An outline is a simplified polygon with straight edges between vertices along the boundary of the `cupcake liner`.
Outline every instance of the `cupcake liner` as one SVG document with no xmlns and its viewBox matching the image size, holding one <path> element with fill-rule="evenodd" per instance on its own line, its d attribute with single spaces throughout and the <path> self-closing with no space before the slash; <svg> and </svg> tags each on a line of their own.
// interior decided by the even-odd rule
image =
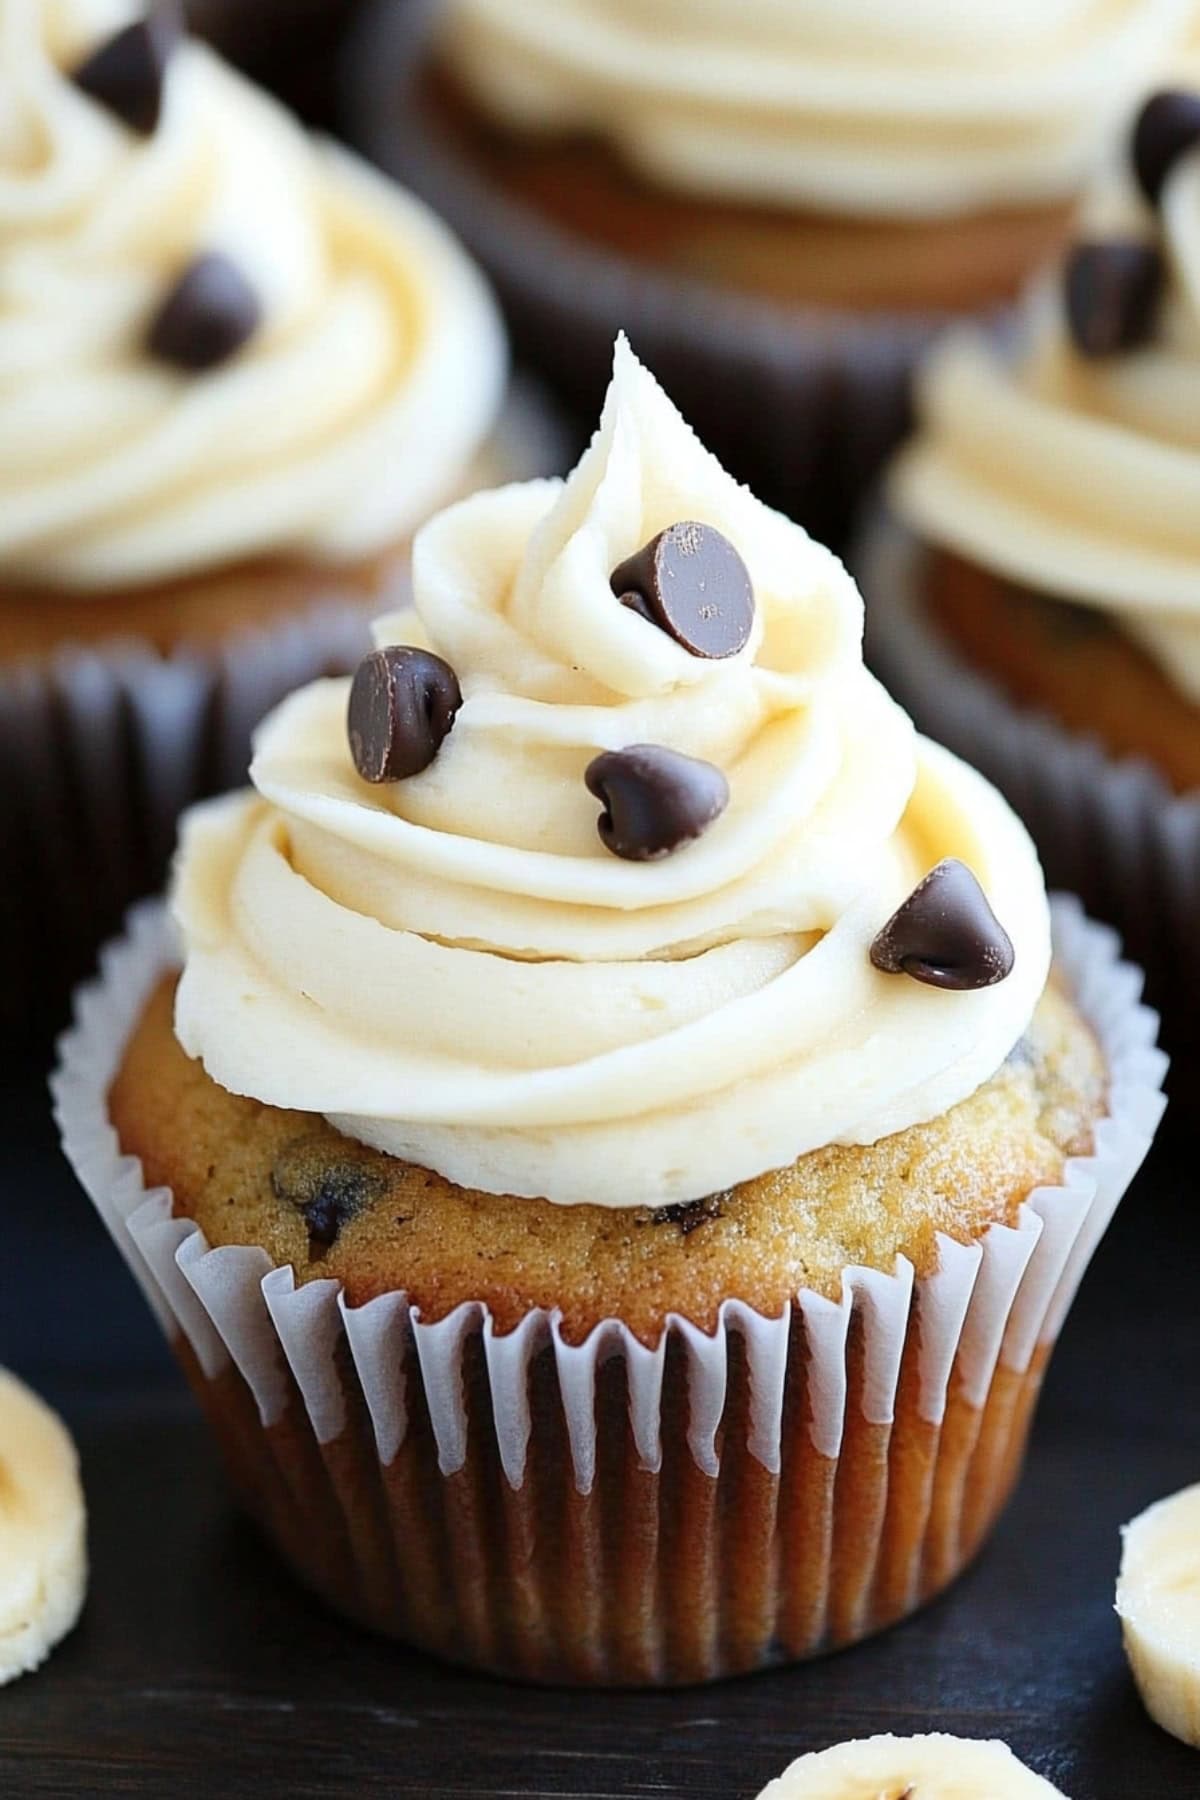
<svg viewBox="0 0 1200 1800">
<path fill-rule="evenodd" d="M 831 309 L 790 307 L 729 292 L 636 262 L 553 224 L 487 181 L 410 94 L 428 37 L 430 0 L 374 0 L 352 40 L 343 83 L 346 126 L 367 155 L 418 192 L 449 220 L 488 271 L 508 314 L 516 348 L 589 418 L 597 416 L 610 373 L 614 338 L 622 329 L 700 435 L 740 478 L 826 541 L 838 543 L 845 533 L 854 504 L 910 424 L 910 376 L 917 359 L 951 316 L 944 312 L 854 314 Z"/>
<path fill-rule="evenodd" d="M 893 1274 L 848 1268 L 839 1301 L 805 1291 L 776 1319 L 730 1299 L 712 1336 L 674 1315 L 653 1348 L 609 1318 L 579 1344 L 567 1341 L 557 1314 L 535 1309 L 503 1337 L 480 1302 L 430 1324 L 398 1291 L 352 1309 L 333 1279 L 298 1285 L 259 1248 L 210 1248 L 196 1224 L 173 1215 L 170 1191 L 146 1188 L 138 1160 L 121 1154 L 106 1099 L 129 1035 L 156 980 L 179 961 L 173 928 L 161 903 L 134 910 L 126 937 L 105 951 L 100 980 L 81 991 L 52 1086 L 65 1152 L 184 1364 L 243 1500 L 302 1578 L 344 1613 L 446 1657 L 521 1678 L 613 1684 L 688 1683 L 733 1674 L 845 1644 L 897 1620 L 944 1586 L 975 1552 L 1012 1488 L 1046 1361 L 1080 1279 L 1159 1122 L 1165 1065 L 1135 969 L 1118 961 L 1117 939 L 1064 899 L 1054 909 L 1057 962 L 1102 1044 L 1110 1074 L 1109 1106 L 1090 1156 L 1069 1162 L 1062 1185 L 1032 1192 L 1012 1227 L 994 1226 L 974 1245 L 939 1238 L 940 1266 L 924 1279 L 901 1257 Z"/>
<path fill-rule="evenodd" d="M 99 946 L 118 930 L 130 902 L 161 889 L 173 848 L 179 814 L 194 801 L 245 782 L 254 727 L 290 693 L 313 678 L 350 672 L 370 646 L 372 617 L 406 603 L 409 591 L 407 563 L 398 557 L 391 593 L 365 604 L 361 592 L 347 593 L 331 572 L 328 592 L 294 617 L 243 632 L 216 647 L 182 646 L 166 658 L 136 639 L 90 647 L 64 646 L 46 663 L 18 663 L 0 671 L 0 833 L 9 855 L 0 903 L 0 1038 L 14 1057 L 49 1045 L 68 1017 L 70 991 L 92 969 Z M 495 434 L 479 455 L 481 481 L 516 479 L 560 470 L 568 459 L 567 437 L 560 421 L 532 382 L 517 381 Z"/>
<path fill-rule="evenodd" d="M 0 1026 L 9 1049 L 24 1056 L 64 1023 L 71 986 L 91 967 L 98 945 L 117 928 L 131 900 L 162 887 L 180 812 L 193 800 L 245 780 L 253 726 L 301 682 L 351 669 L 370 645 L 370 609 L 332 593 L 299 618 L 240 635 L 226 647 L 181 649 L 165 658 L 137 641 L 112 642 L 97 649 L 66 646 L 44 664 L 18 665 L 0 673 L 0 830 L 9 853 L 5 881 Z"/>
<path fill-rule="evenodd" d="M 1146 971 L 1148 996 L 1162 1009 L 1172 1048 L 1193 1057 L 1200 1049 L 1194 1003 L 1200 982 L 1200 794 L 1176 795 L 1148 761 L 1111 756 L 1096 740 L 1074 733 L 1045 715 L 1013 704 L 995 682 L 969 665 L 925 613 L 919 601 L 923 553 L 918 541 L 880 508 L 869 517 L 855 558 L 867 603 L 867 653 L 892 691 L 923 729 L 975 765 L 1001 789 L 1029 826 L 1052 884 L 1076 891 L 1090 911 L 1113 922 Z"/>
</svg>

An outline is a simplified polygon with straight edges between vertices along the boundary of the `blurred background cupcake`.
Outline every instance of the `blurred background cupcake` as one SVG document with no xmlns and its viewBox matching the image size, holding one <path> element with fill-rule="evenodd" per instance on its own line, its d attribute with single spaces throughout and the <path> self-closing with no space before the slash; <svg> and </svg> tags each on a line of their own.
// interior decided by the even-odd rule
<svg viewBox="0 0 1200 1800">
<path fill-rule="evenodd" d="M 1 905 L 5 962 L 0 1016 L 18 1026 L 54 1018 L 54 1002 L 136 894 L 160 884 L 179 806 L 245 774 L 251 725 L 299 679 L 353 664 L 365 644 L 366 618 L 404 592 L 411 533 L 432 508 L 479 483 L 546 466 L 537 423 L 502 418 L 508 360 L 502 324 L 482 278 L 450 235 L 424 207 L 341 150 L 308 138 L 285 112 L 181 32 L 170 7 L 145 15 L 119 0 L 5 0 L 0 19 L 0 826 L 10 862 Z"/>
<path fill-rule="evenodd" d="M 1089 200 L 1062 264 L 1030 291 L 1018 334 L 1005 348 L 964 329 L 931 355 L 919 382 L 920 430 L 889 473 L 888 493 L 902 532 L 879 528 L 866 572 L 875 649 L 890 679 L 930 730 L 975 760 L 1007 790 L 1036 831 L 1051 879 L 1078 889 L 1096 909 L 1114 918 L 1158 978 L 1158 992 L 1167 1003 L 1200 974 L 1195 922 L 1200 905 L 1200 90 L 1155 93 L 1139 114 L 1123 171 Z"/>
<path fill-rule="evenodd" d="M 1075 195 L 1120 130 L 1138 93 L 1185 33 L 1194 0 L 1073 0 L 1061 6 L 964 7 L 952 0 L 916 9 L 869 0 L 823 0 L 801 6 L 758 0 L 446 0 L 442 6 L 388 4 L 374 6 L 361 31 L 349 122 L 377 158 L 433 198 L 490 267 L 510 311 L 517 342 L 587 409 L 597 404 L 614 329 L 623 327 L 734 469 L 827 538 L 842 531 L 848 507 L 904 427 L 911 360 L 946 316 L 987 311 L 1011 300 L 1024 276 L 1065 236 Z"/>
</svg>

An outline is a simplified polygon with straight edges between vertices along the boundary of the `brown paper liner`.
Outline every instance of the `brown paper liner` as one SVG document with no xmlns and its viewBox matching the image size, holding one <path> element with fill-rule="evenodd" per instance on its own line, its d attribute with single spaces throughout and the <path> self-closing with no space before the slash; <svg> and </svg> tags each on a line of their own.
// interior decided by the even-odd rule
<svg viewBox="0 0 1200 1800">
<path fill-rule="evenodd" d="M 589 422 L 597 416 L 611 370 L 613 341 L 621 329 L 705 442 L 740 479 L 834 546 L 843 541 L 856 503 L 909 428 L 911 370 L 952 314 L 944 310 L 856 313 L 759 301 L 639 263 L 558 227 L 512 197 L 463 154 L 419 99 L 419 75 L 432 9 L 427 0 L 373 0 L 352 39 L 347 60 L 345 118 L 351 135 L 377 163 L 420 193 L 449 220 L 490 274 L 505 307 L 517 353 L 543 372 Z"/>
<path fill-rule="evenodd" d="M 351 670 L 370 645 L 369 609 L 332 591 L 302 616 L 240 634 L 226 646 L 182 648 L 166 658 L 137 643 L 118 642 L 93 648 L 63 647 L 50 662 L 0 670 L 0 838 L 7 852 L 0 904 L 0 1035 L 12 1054 L 25 1058 L 49 1046 L 68 1014 L 70 992 L 135 899 L 162 888 L 174 844 L 177 818 L 186 805 L 246 780 L 252 731 L 265 714 L 305 681 Z M 407 592 L 407 571 L 397 569 L 396 593 Z"/>
<path fill-rule="evenodd" d="M 352 1375 L 344 1386 L 350 1425 L 332 1444 L 319 1445 L 298 1390 L 277 1424 L 261 1427 L 252 1394 L 236 1370 L 208 1380 L 184 1339 L 173 1344 L 221 1448 L 242 1501 L 306 1585 L 358 1622 L 455 1662 L 539 1683 L 685 1686 L 836 1650 L 898 1621 L 945 1589 L 978 1551 L 1015 1485 L 1049 1352 L 1041 1348 L 1023 1375 L 999 1367 L 982 1408 L 955 1390 L 940 1427 L 923 1420 L 916 1406 L 919 1327 L 907 1335 L 896 1416 L 890 1427 L 866 1423 L 852 1356 L 847 1432 L 837 1459 L 816 1450 L 804 1416 L 804 1345 L 797 1315 L 789 1385 L 793 1398 L 780 1473 L 771 1475 L 747 1450 L 748 1371 L 731 1366 L 716 1479 L 699 1470 L 686 1444 L 687 1374 L 681 1358 L 668 1358 L 663 1393 L 663 1467 L 657 1474 L 641 1468 L 629 1426 L 624 1364 L 618 1356 L 605 1364 L 595 1406 L 603 1465 L 589 1494 L 576 1490 L 549 1347 L 532 1360 L 528 1386 L 535 1425 L 525 1482 L 514 1491 L 502 1477 L 483 1355 L 467 1356 L 464 1393 L 470 1448 L 463 1468 L 442 1478 L 427 1413 L 418 1408 L 397 1458 L 383 1467 Z"/>
</svg>

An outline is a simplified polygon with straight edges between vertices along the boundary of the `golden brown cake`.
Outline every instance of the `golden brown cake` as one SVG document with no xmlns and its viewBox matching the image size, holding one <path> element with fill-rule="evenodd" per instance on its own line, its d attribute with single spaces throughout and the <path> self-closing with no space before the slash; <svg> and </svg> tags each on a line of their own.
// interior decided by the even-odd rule
<svg viewBox="0 0 1200 1800">
<path fill-rule="evenodd" d="M 547 139 L 506 133 L 466 101 L 449 76 L 427 74 L 415 98 L 430 127 L 490 178 L 507 197 L 565 232 L 658 271 L 793 308 L 824 308 L 871 313 L 949 313 L 987 309 L 1015 298 L 1024 279 L 1067 239 L 1073 203 L 1001 206 L 966 217 L 857 217 L 804 205 L 790 208 L 689 195 L 686 201 L 630 171 L 600 138 Z"/>
<path fill-rule="evenodd" d="M 994 677 L 1015 702 L 1049 714 L 1070 730 L 1096 737 L 1114 757 L 1148 757 L 1180 795 L 1200 788 L 1200 706 L 1180 692 L 1154 657 L 1124 633 L 1108 612 L 1037 592 L 946 552 L 930 552 L 925 597 L 928 616 L 974 667 Z"/>
<path fill-rule="evenodd" d="M 567 1340 L 581 1343 L 602 1319 L 619 1318 L 648 1345 L 656 1343 L 672 1311 L 712 1333 L 722 1302 L 734 1297 L 773 1317 L 806 1287 L 835 1300 L 847 1265 L 889 1272 L 902 1255 L 924 1276 L 937 1267 L 936 1234 L 970 1244 L 994 1223 L 1009 1225 L 1032 1190 L 1061 1181 L 1066 1157 L 1087 1154 L 1106 1100 L 1106 1076 L 1094 1037 L 1066 995 L 1049 988 L 1024 1036 L 992 1079 L 942 1116 L 865 1147 L 829 1147 L 735 1188 L 656 1210 L 556 1205 L 462 1190 L 437 1174 L 363 1147 L 315 1115 L 286 1111 L 226 1092 L 183 1052 L 173 1032 L 174 979 L 161 982 L 129 1042 L 109 1100 L 122 1151 L 140 1158 L 148 1186 L 170 1188 L 177 1214 L 196 1221 L 210 1245 L 262 1245 L 276 1266 L 292 1266 L 299 1280 L 336 1278 L 353 1306 L 399 1290 L 432 1322 L 469 1300 L 485 1303 L 501 1332 L 512 1330 L 533 1307 L 558 1308 Z"/>
</svg>

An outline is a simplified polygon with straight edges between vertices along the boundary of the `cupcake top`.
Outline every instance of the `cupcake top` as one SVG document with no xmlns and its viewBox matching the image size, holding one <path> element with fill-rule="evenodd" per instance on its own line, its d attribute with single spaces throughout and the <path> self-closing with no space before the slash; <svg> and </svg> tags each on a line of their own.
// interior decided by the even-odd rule
<svg viewBox="0 0 1200 1800">
<path fill-rule="evenodd" d="M 983 779 L 917 735 L 861 662 L 862 601 L 840 562 L 725 474 L 621 340 L 598 433 L 569 480 L 512 485 L 453 506 L 421 530 L 414 549 L 415 609 L 380 622 L 377 651 L 351 681 L 322 681 L 295 694 L 259 731 L 250 792 L 194 811 L 185 825 L 175 893 L 186 953 L 175 1018 L 181 1042 L 229 1092 L 328 1117 L 341 1131 L 474 1190 L 618 1207 L 689 1202 L 834 1143 L 865 1143 L 942 1113 L 993 1075 L 1028 1024 L 1050 967 L 1048 911 L 1037 857 L 1020 823 Z"/>
<path fill-rule="evenodd" d="M 123 0 L 5 0 L 0 9 L 0 568 L 7 580 L 75 591 L 149 583 L 265 555 L 338 562 L 387 550 L 448 494 L 497 415 L 507 362 L 501 325 L 481 279 L 446 230 L 426 210 L 332 145 L 312 141 L 286 113 L 181 32 L 167 7 L 144 15 Z"/>
<path fill-rule="evenodd" d="M 1067 263 L 1031 291 L 1017 341 L 1001 348 L 972 328 L 954 332 L 932 355 L 919 383 L 919 433 L 891 472 L 891 495 L 898 513 L 927 539 L 1042 593 L 1114 611 L 1126 631 L 1146 647 L 1184 694 L 1200 702 L 1200 92 L 1170 91 L 1152 96 L 1137 119 L 1127 170 L 1090 199 Z"/>
<path fill-rule="evenodd" d="M 1185 33 L 1193 0 L 1016 0 L 1003 6 L 929 0 L 917 7 L 883 0 L 605 0 L 449 0 L 444 52 L 448 66 L 488 111 L 520 130 L 596 133 L 636 171 L 667 188 L 707 197 L 872 217 L 927 218 L 1004 205 L 1061 201 L 1077 191 L 1136 96 Z"/>
</svg>

